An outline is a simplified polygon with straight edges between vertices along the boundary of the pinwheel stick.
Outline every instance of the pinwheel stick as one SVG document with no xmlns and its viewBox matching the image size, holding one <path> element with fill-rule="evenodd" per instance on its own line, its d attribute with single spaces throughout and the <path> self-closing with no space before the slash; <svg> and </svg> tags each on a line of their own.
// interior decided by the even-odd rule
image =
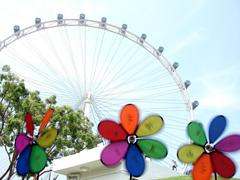
<svg viewBox="0 0 240 180">
<path fill-rule="evenodd" d="M 132 180 L 132 175 L 130 175 L 130 180 Z"/>
<path fill-rule="evenodd" d="M 217 180 L 217 176 L 216 172 L 214 172 L 214 176 L 215 180 Z"/>
</svg>

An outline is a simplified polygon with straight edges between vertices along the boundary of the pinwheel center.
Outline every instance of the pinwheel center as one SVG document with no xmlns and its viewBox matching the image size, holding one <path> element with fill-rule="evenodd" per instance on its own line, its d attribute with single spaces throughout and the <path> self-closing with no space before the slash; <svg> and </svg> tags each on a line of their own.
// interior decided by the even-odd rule
<svg viewBox="0 0 240 180">
<path fill-rule="evenodd" d="M 136 135 L 129 135 L 127 139 L 129 144 L 133 144 L 136 143 L 137 139 Z"/>
<path fill-rule="evenodd" d="M 213 145 L 209 144 L 206 144 L 205 147 L 205 151 L 208 153 L 210 153 L 214 151 L 215 150 Z"/>
</svg>

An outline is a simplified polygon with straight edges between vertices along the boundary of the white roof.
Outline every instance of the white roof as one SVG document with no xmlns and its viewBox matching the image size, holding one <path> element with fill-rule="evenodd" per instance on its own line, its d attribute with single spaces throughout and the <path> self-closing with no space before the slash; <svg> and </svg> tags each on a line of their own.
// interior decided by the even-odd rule
<svg viewBox="0 0 240 180">
<path fill-rule="evenodd" d="M 124 162 L 119 165 L 119 166 L 112 168 L 105 167 L 101 162 L 99 158 L 100 158 L 100 154 L 104 146 L 99 146 L 89 150 L 84 150 L 79 153 L 58 159 L 53 161 L 53 171 L 57 173 L 69 176 L 70 175 L 77 175 L 81 176 L 81 179 L 104 179 L 112 179 L 112 178 L 122 180 L 121 177 L 129 177 L 129 176 L 125 168 Z M 158 163 L 148 160 L 146 160 L 146 169 L 144 174 L 137 179 L 156 179 L 173 176 L 177 176 L 178 173 L 168 168 L 160 166 Z"/>
</svg>

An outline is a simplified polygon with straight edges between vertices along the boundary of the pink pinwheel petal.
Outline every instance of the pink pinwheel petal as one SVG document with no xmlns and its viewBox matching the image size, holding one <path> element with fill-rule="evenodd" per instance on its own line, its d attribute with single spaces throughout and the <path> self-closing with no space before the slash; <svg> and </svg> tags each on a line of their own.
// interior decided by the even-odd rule
<svg viewBox="0 0 240 180">
<path fill-rule="evenodd" d="M 235 175 L 236 169 L 234 162 L 229 158 L 222 153 L 215 151 L 216 152 L 212 152 L 210 156 L 211 156 L 212 161 L 214 170 L 216 172 L 221 176 L 225 178 L 230 178 Z"/>
<path fill-rule="evenodd" d="M 215 145 L 215 148 L 220 151 L 227 152 L 232 152 L 236 151 L 240 149 L 240 135 L 234 134 L 235 135 L 230 135 L 226 137 L 220 141 Z"/>
<path fill-rule="evenodd" d="M 19 133 L 15 141 L 15 145 L 16 151 L 20 154 L 30 143 L 31 145 L 32 140 L 33 139 L 31 139 L 25 134 L 24 133 L 20 133 L 20 135 Z"/>
<path fill-rule="evenodd" d="M 109 166 L 113 166 L 118 165 L 123 158 L 124 158 L 126 153 L 128 149 L 128 143 L 125 141 L 122 141 L 118 142 L 112 143 L 105 147 L 102 152 L 101 155 L 101 160 L 104 165 Z"/>
</svg>

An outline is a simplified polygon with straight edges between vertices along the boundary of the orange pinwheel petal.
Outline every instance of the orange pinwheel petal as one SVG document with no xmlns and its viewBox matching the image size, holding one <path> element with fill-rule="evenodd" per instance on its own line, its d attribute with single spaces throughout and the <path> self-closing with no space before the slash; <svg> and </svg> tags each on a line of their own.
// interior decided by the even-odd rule
<svg viewBox="0 0 240 180">
<path fill-rule="evenodd" d="M 212 172 L 213 172 L 213 169 L 210 155 L 208 154 L 205 154 L 201 155 L 199 159 L 198 159 L 194 165 L 193 171 L 192 174 L 194 180 L 210 180 Z"/>
<path fill-rule="evenodd" d="M 52 108 L 49 108 L 47 112 L 45 114 L 41 122 L 39 129 L 39 135 L 42 131 L 46 126 L 50 120 L 54 111 Z"/>
<path fill-rule="evenodd" d="M 124 106 L 121 111 L 120 116 L 121 123 L 123 127 L 127 132 L 129 134 L 133 134 L 135 131 L 138 124 L 139 118 L 139 112 L 136 106 L 132 104 L 127 104 L 129 105 Z"/>
</svg>

